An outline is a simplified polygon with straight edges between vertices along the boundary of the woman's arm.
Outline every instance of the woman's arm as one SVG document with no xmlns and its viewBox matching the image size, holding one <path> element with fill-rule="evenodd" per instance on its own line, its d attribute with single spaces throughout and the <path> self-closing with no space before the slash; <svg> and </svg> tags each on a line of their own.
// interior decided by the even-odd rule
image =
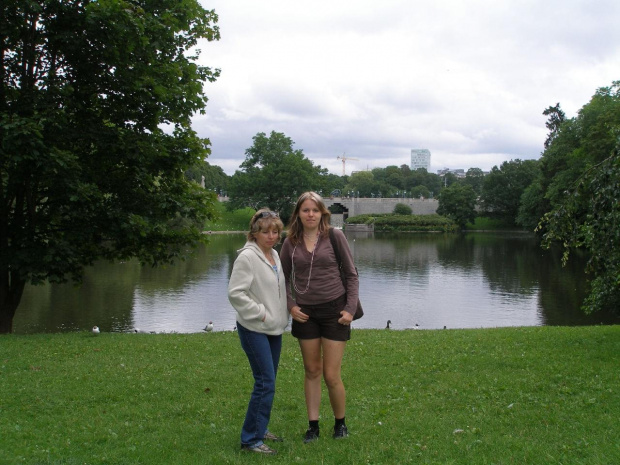
<svg viewBox="0 0 620 465">
<path fill-rule="evenodd" d="M 249 259 L 243 255 L 239 255 L 235 261 L 229 282 L 228 289 L 228 297 L 231 304 L 235 309 L 244 319 L 249 320 L 257 319 L 263 321 L 266 315 L 266 311 L 264 305 L 260 304 L 251 298 L 249 291 L 254 278 L 254 272 Z"/>
</svg>

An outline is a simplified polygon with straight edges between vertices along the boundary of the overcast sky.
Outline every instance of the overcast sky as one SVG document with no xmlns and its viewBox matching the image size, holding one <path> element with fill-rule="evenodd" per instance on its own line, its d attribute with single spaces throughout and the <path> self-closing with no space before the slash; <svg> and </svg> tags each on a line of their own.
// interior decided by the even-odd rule
<svg viewBox="0 0 620 465">
<path fill-rule="evenodd" d="M 212 154 L 207 161 L 232 175 L 239 167 L 256 133 L 280 132 L 291 138 L 308 159 L 336 174 L 342 174 L 342 161 L 336 157 L 346 155 L 346 172 L 410 163 L 411 148 L 428 148 L 431 152 L 431 172 L 444 168 L 480 168 L 486 171 L 507 160 L 539 158 L 547 132 L 543 109 L 558 102 L 569 118 L 574 116 L 598 89 L 620 79 L 620 1 L 616 0 L 311 0 L 201 0 L 204 7 L 218 12 L 221 41 L 201 44 L 201 64 L 221 69 L 221 78 L 205 87 L 209 99 L 206 114 L 194 117 L 194 129 L 212 142 Z"/>
</svg>

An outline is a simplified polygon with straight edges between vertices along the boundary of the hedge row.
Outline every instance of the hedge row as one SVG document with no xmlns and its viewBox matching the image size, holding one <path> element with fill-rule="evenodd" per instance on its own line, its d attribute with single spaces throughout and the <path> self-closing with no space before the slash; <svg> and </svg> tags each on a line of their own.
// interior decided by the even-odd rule
<svg viewBox="0 0 620 465">
<path fill-rule="evenodd" d="M 367 214 L 350 217 L 345 221 L 349 224 L 374 224 L 374 230 L 381 232 L 395 232 L 428 231 L 455 232 L 459 230 L 458 226 L 450 219 L 436 214 L 426 215 L 398 215 L 389 213 L 387 214 Z"/>
</svg>

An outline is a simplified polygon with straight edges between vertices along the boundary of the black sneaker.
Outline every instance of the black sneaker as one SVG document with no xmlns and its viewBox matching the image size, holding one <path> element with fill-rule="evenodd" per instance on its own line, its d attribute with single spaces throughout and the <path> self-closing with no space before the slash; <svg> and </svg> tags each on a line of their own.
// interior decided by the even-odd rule
<svg viewBox="0 0 620 465">
<path fill-rule="evenodd" d="M 273 455 L 277 454 L 276 450 L 272 449 L 264 443 L 257 446 L 253 446 L 243 445 L 241 446 L 241 450 L 243 451 L 259 453 L 267 455 Z"/>
<path fill-rule="evenodd" d="M 348 437 L 348 430 L 345 424 L 340 424 L 342 425 L 336 426 L 334 427 L 334 431 L 333 438 L 336 439 L 340 439 Z"/>
<path fill-rule="evenodd" d="M 320 430 L 318 429 L 309 428 L 306 432 L 304 438 L 304 443 L 309 443 L 314 441 L 318 439 L 320 434 Z"/>
</svg>

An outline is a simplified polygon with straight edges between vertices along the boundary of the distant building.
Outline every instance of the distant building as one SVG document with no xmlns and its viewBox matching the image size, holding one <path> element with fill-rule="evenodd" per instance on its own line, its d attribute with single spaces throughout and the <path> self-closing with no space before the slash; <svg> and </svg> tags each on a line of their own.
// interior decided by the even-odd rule
<svg viewBox="0 0 620 465">
<path fill-rule="evenodd" d="M 464 169 L 453 169 L 445 168 L 441 170 L 436 171 L 438 175 L 443 177 L 445 174 L 450 173 L 454 175 L 458 178 L 464 178 L 466 177 L 466 173 Z"/>
<path fill-rule="evenodd" d="M 430 172 L 430 164 L 431 154 L 428 149 L 411 149 L 411 163 L 410 168 L 414 171 L 418 169 L 423 168 Z"/>
</svg>

